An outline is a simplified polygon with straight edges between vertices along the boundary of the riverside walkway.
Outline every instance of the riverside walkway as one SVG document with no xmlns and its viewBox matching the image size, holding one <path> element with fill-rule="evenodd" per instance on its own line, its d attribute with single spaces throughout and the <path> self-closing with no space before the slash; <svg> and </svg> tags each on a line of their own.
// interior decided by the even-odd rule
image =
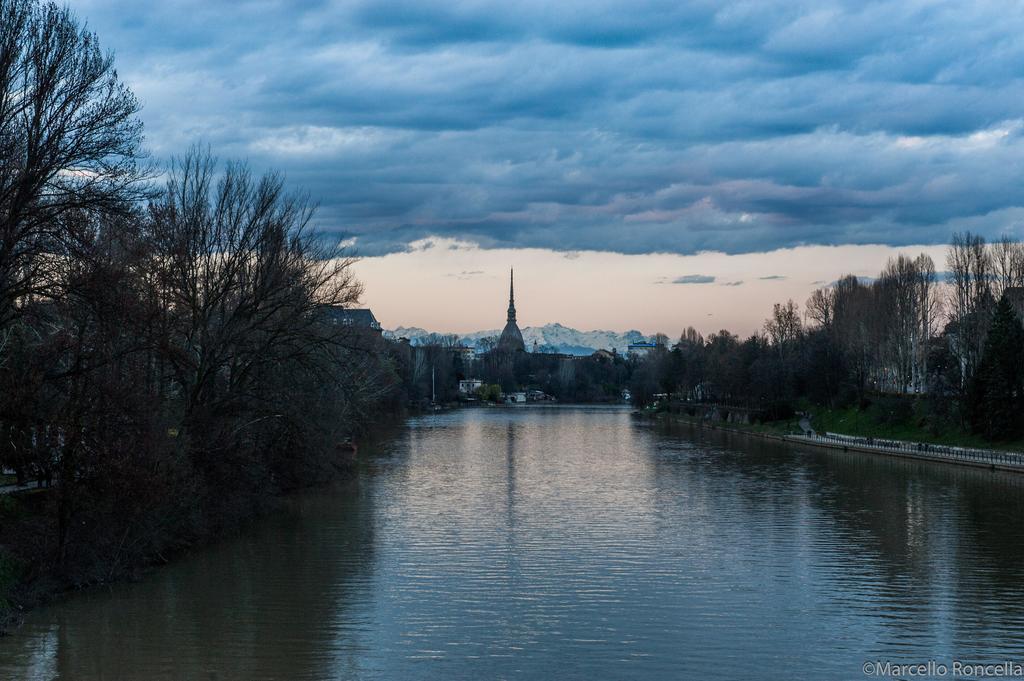
<svg viewBox="0 0 1024 681">
<path fill-rule="evenodd" d="M 827 432 L 823 434 L 813 432 L 805 429 L 802 435 L 787 435 L 782 438 L 787 441 L 804 443 L 809 445 L 847 451 L 856 451 L 995 469 L 1024 472 L 1024 453 L 984 449 L 967 448 L 897 440 L 853 436 Z"/>
<path fill-rule="evenodd" d="M 743 425 L 732 425 L 728 416 L 722 421 L 722 414 L 748 413 L 752 410 L 717 404 L 696 405 L 703 411 L 695 420 L 703 426 L 747 433 L 754 436 L 830 449 L 868 453 L 1016 472 L 1024 472 L 1024 452 L 1016 452 L 951 446 L 901 440 L 856 436 L 830 432 L 820 433 L 813 430 L 811 414 L 799 414 L 798 425 L 800 432 L 782 435 L 752 432 L 744 429 Z"/>
</svg>

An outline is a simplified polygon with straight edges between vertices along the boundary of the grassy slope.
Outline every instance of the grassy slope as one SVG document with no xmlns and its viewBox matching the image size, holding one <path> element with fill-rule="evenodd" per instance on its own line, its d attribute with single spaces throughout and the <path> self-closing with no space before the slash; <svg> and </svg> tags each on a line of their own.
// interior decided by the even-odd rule
<svg viewBox="0 0 1024 681">
<path fill-rule="evenodd" d="M 1024 439 L 1015 441 L 994 443 L 961 430 L 958 423 L 950 423 L 936 431 L 925 426 L 926 422 L 923 405 L 910 400 L 905 403 L 905 414 L 903 418 L 893 417 L 892 400 L 884 400 L 864 410 L 853 407 L 841 409 L 829 409 L 815 405 L 801 404 L 800 409 L 812 414 L 812 427 L 819 432 L 832 432 L 856 436 L 881 438 L 957 446 L 1024 452 Z M 799 432 L 798 417 L 789 420 L 745 425 L 725 423 L 715 423 L 721 428 L 779 435 Z M 681 420 L 692 420 L 684 415 L 678 415 Z"/>
<path fill-rule="evenodd" d="M 813 414 L 812 425 L 819 432 L 833 432 L 858 436 L 894 439 L 957 446 L 1018 451 L 1024 451 L 1024 440 L 1009 442 L 993 443 L 978 436 L 963 432 L 956 423 L 949 423 L 946 427 L 934 432 L 922 425 L 919 416 L 915 414 L 911 418 L 895 422 L 888 422 L 880 416 L 877 409 L 860 410 L 855 407 L 831 410 L 818 407 L 810 407 L 809 411 Z"/>
</svg>

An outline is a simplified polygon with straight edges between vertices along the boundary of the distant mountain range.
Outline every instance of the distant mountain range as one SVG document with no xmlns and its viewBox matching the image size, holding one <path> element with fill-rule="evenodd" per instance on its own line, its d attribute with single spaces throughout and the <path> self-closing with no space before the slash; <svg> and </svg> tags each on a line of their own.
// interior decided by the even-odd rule
<svg viewBox="0 0 1024 681">
<path fill-rule="evenodd" d="M 532 350 L 536 342 L 537 351 L 581 355 L 588 355 L 599 349 L 614 349 L 623 354 L 631 343 L 649 340 L 649 337 L 636 330 L 621 332 L 604 330 L 582 331 L 564 326 L 557 323 L 553 323 L 538 327 L 526 327 L 521 329 L 527 349 Z M 417 327 L 400 327 L 383 333 L 390 338 L 408 338 L 412 344 L 425 344 L 440 335 Z M 490 337 L 497 338 L 501 332 L 500 328 L 463 334 L 456 334 L 464 345 L 475 347 L 480 339 Z"/>
</svg>

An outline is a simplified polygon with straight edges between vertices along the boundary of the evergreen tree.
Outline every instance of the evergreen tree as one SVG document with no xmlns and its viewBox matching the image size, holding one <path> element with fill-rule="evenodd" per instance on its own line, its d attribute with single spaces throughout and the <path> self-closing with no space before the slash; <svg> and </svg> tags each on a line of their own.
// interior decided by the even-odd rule
<svg viewBox="0 0 1024 681">
<path fill-rule="evenodd" d="M 1003 296 L 996 308 L 978 369 L 972 380 L 967 398 L 967 407 L 972 426 L 976 432 L 995 440 L 1012 438 L 1021 434 L 1024 421 L 1024 329 L 1007 297 Z"/>
</svg>

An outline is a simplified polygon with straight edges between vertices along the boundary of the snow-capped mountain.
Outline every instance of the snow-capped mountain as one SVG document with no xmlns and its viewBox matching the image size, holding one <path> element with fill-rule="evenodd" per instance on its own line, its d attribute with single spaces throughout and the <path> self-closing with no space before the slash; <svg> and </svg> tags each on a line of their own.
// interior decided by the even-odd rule
<svg viewBox="0 0 1024 681">
<path fill-rule="evenodd" d="M 581 355 L 590 354 L 598 349 L 614 349 L 623 354 L 631 343 L 648 340 L 648 336 L 636 330 L 621 332 L 602 330 L 582 331 L 564 326 L 558 323 L 553 323 L 538 327 L 526 327 L 521 329 L 527 349 L 532 350 L 536 346 L 539 351 Z M 393 330 L 385 331 L 385 336 L 391 338 L 408 338 L 414 345 L 430 342 L 432 338 L 450 334 L 437 334 L 418 327 L 399 327 Z M 491 337 L 495 338 L 501 334 L 501 329 L 491 329 L 464 334 L 455 334 L 463 344 L 475 347 L 481 339 Z"/>
</svg>

